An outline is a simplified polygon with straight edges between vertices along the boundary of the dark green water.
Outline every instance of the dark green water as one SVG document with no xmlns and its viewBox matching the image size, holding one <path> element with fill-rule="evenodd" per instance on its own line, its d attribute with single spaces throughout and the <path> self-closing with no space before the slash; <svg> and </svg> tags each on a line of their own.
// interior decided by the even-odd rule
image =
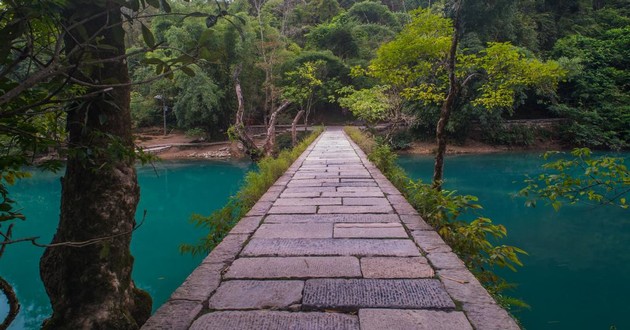
<svg viewBox="0 0 630 330">
<path fill-rule="evenodd" d="M 157 174 L 151 166 L 138 169 L 141 194 L 137 218 L 141 219 L 143 210 L 148 210 L 144 225 L 135 232 L 132 241 L 132 252 L 135 257 L 133 277 L 137 286 L 148 291 L 154 299 L 154 310 L 161 305 L 201 261 L 202 257 L 193 257 L 178 253 L 178 246 L 182 243 L 195 243 L 203 234 L 203 230 L 196 229 L 187 222 L 192 213 L 208 214 L 224 205 L 230 195 L 236 192 L 246 172 L 253 166 L 249 163 L 227 162 L 180 162 L 156 164 Z M 10 329 L 38 329 L 41 323 L 50 313 L 50 306 L 38 273 L 38 265 L 43 249 L 26 244 L 18 244 L 8 247 L 0 262 L 0 274 L 14 285 L 22 306 L 20 314 Z M 41 236 L 40 242 L 49 243 L 58 221 L 60 198 L 59 175 L 35 172 L 33 178 L 24 180 L 9 190 L 27 217 L 27 221 L 16 225 L 13 237 Z M 8 313 L 6 301 L 3 295 L 0 299 L 0 319 Z"/>
<path fill-rule="evenodd" d="M 526 329 L 610 329 L 611 324 L 620 329 L 630 329 L 630 229 L 630 212 L 609 207 L 577 206 L 568 206 L 555 213 L 551 207 L 540 205 L 536 208 L 526 208 L 522 198 L 515 199 L 509 196 L 523 187 L 522 181 L 525 173 L 532 175 L 539 173 L 542 161 L 537 154 L 494 154 L 490 155 L 467 155 L 447 157 L 445 169 L 445 188 L 477 196 L 484 207 L 483 214 L 506 226 L 509 234 L 506 243 L 525 249 L 530 254 L 521 258 L 526 265 L 515 274 L 508 270 L 499 272 L 511 282 L 520 284 L 518 288 L 508 294 L 525 300 L 532 308 L 517 314 Z M 432 173 L 433 159 L 429 157 L 404 156 L 399 159 L 399 163 L 412 177 L 429 182 Z"/>
</svg>

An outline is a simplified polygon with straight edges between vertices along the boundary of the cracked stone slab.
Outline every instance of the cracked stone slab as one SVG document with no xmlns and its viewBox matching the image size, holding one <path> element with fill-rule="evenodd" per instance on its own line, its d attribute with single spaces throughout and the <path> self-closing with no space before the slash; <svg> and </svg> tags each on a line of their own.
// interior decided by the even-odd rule
<svg viewBox="0 0 630 330">
<path fill-rule="evenodd" d="M 224 276 L 229 279 L 242 278 L 320 278 L 324 277 L 328 278 L 341 277 L 361 277 L 361 269 L 359 264 L 359 260 L 355 257 L 282 257 L 278 258 L 270 257 L 263 257 L 261 258 L 240 258 L 234 261 Z"/>
<path fill-rule="evenodd" d="M 318 223 L 375 223 L 398 222 L 400 218 L 395 214 L 300 214 L 290 215 L 272 214 L 265 218 L 264 223 L 311 223 L 309 222 Z"/>
<path fill-rule="evenodd" d="M 451 252 L 452 250 L 442 239 L 437 232 L 433 231 L 412 231 L 412 236 L 414 240 L 426 253 L 430 253 Z"/>
<path fill-rule="evenodd" d="M 392 308 L 415 309 L 427 308 L 438 309 L 455 309 L 455 304 L 450 298 L 440 281 L 435 279 L 313 279 L 306 281 L 302 306 L 306 309 L 323 309 L 356 310 L 363 308 Z"/>
<path fill-rule="evenodd" d="M 428 264 L 427 260 L 423 257 L 400 258 L 396 257 L 365 257 L 360 260 L 363 277 L 368 278 L 426 278 L 433 277 L 435 274 L 433 268 Z"/>
<path fill-rule="evenodd" d="M 359 330 L 358 316 L 335 313 L 305 312 L 265 311 L 223 311 L 209 313 L 202 316 L 192 325 L 191 330 L 272 330 L 282 329 L 305 330 Z"/>
<path fill-rule="evenodd" d="M 275 201 L 274 206 L 294 206 L 298 205 L 302 206 L 331 205 L 341 205 L 341 198 L 280 198 Z"/>
<path fill-rule="evenodd" d="M 317 213 L 324 214 L 332 214 L 337 213 L 344 214 L 367 214 L 390 213 L 394 213 L 392 208 L 388 203 L 387 205 L 373 206 L 344 206 L 346 205 L 338 206 L 320 206 Z"/>
<path fill-rule="evenodd" d="M 418 249 L 412 241 L 407 239 L 295 239 L 252 239 L 242 252 L 241 256 L 348 256 L 352 255 L 357 256 L 420 256 Z"/>
<path fill-rule="evenodd" d="M 400 223 L 336 223 L 334 226 L 334 237 L 337 238 L 408 238 L 408 235 Z"/>
<path fill-rule="evenodd" d="M 158 309 L 154 315 L 149 318 L 141 328 L 144 330 L 181 330 L 188 329 L 193 321 L 201 311 L 203 306 L 200 302 L 181 300 L 169 300 Z"/>
<path fill-rule="evenodd" d="M 303 214 L 316 213 L 317 209 L 317 206 L 302 206 L 296 205 L 298 206 L 273 206 L 268 212 L 268 214 Z"/>
<path fill-rule="evenodd" d="M 255 309 L 286 308 L 301 301 L 304 281 L 265 281 L 243 280 L 224 281 L 209 301 L 209 308 L 217 310 L 234 309 Z"/>
<path fill-rule="evenodd" d="M 463 308 L 471 322 L 477 329 L 492 330 L 519 330 L 520 328 L 515 321 L 506 311 L 496 304 L 472 304 L 464 303 Z"/>
<path fill-rule="evenodd" d="M 436 271 L 441 279 L 449 294 L 455 299 L 464 303 L 474 303 L 495 304 L 494 300 L 474 276 L 466 269 L 445 269 Z"/>
<path fill-rule="evenodd" d="M 388 199 L 384 198 L 343 198 L 343 205 L 347 205 L 370 206 L 389 206 L 390 204 L 388 200 Z"/>
<path fill-rule="evenodd" d="M 341 191 L 343 192 L 323 192 L 320 197 L 343 197 L 354 198 L 377 197 L 383 197 L 385 196 L 382 192 L 378 191 L 369 191 L 363 192 L 359 191 L 353 192 L 345 192 Z"/>
<path fill-rule="evenodd" d="M 417 330 L 473 330 L 464 313 L 455 311 L 449 312 L 442 311 L 422 310 L 380 309 L 360 309 L 359 316 L 361 330 L 408 330 L 412 329 Z"/>
<path fill-rule="evenodd" d="M 189 275 L 182 285 L 175 290 L 171 296 L 170 300 L 178 300 L 203 301 L 209 298 L 211 294 L 219 285 L 221 281 L 221 273 L 225 266 L 224 264 L 202 263 Z"/>
<path fill-rule="evenodd" d="M 333 224 L 329 223 L 299 223 L 277 224 L 273 224 L 265 223 L 260 226 L 253 236 L 253 238 L 332 238 L 333 233 Z"/>
<path fill-rule="evenodd" d="M 305 191 L 307 192 L 295 192 L 291 193 L 283 192 L 280 196 L 280 198 L 287 198 L 291 199 L 296 198 L 305 198 L 318 197 L 323 193 L 319 191 L 309 191 L 311 192 Z M 343 196 L 320 196 L 322 197 L 341 197 Z"/>
</svg>

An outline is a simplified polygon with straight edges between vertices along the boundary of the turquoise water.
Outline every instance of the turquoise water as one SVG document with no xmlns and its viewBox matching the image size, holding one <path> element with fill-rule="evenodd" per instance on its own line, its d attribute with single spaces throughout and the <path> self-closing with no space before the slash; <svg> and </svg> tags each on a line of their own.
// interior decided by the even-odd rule
<svg viewBox="0 0 630 330">
<path fill-rule="evenodd" d="M 630 211 L 607 207 L 585 206 L 567 206 L 555 213 L 551 207 L 540 205 L 536 208 L 524 207 L 524 199 L 509 196 L 523 187 L 524 174 L 534 175 L 540 172 L 540 166 L 543 162 L 537 154 L 494 154 L 489 155 L 464 155 L 447 157 L 445 164 L 445 188 L 465 194 L 477 195 L 484 207 L 483 214 L 506 226 L 509 233 L 506 243 L 525 249 L 530 254 L 521 258 L 526 265 L 515 273 L 508 270 L 499 272 L 511 282 L 520 284 L 517 288 L 508 294 L 522 299 L 531 305 L 531 309 L 516 313 L 526 329 L 609 329 L 613 324 L 619 329 L 630 329 L 630 233 Z M 412 177 L 429 182 L 433 169 L 433 159 L 429 157 L 404 156 L 399 159 L 399 163 Z"/>
<path fill-rule="evenodd" d="M 252 168 L 251 162 L 197 162 L 157 163 L 155 170 L 151 167 L 139 168 L 138 173 L 141 190 L 141 199 L 138 207 L 137 220 L 141 220 L 143 210 L 147 210 L 146 222 L 134 233 L 131 247 L 135 260 L 133 276 L 137 286 L 148 291 L 153 298 L 153 310 L 161 305 L 201 261 L 202 257 L 193 257 L 178 253 L 178 246 L 182 243 L 195 243 L 203 235 L 203 231 L 195 228 L 187 222 L 192 213 L 206 214 L 223 206 L 230 195 L 236 192 L 246 172 Z M 38 265 L 43 249 L 26 244 L 18 244 L 8 247 L 0 262 L 0 274 L 13 284 L 22 305 L 20 314 L 9 329 L 39 329 L 39 325 L 50 313 L 50 306 L 39 276 Z M 12 196 L 19 204 L 27 218 L 27 222 L 16 224 L 13 237 L 41 236 L 40 242 L 46 243 L 50 241 L 58 221 L 60 198 L 60 188 L 59 175 L 48 173 L 35 172 L 33 178 L 21 181 L 10 189 Z M 0 297 L 0 317 L 4 318 L 7 312 L 6 298 Z"/>
</svg>

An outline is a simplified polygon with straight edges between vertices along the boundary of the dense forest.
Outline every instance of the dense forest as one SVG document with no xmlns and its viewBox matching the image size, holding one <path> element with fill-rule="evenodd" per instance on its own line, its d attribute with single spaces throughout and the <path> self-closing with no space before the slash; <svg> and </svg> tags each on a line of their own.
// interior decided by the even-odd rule
<svg viewBox="0 0 630 330">
<path fill-rule="evenodd" d="M 328 0 L 298 1 L 237 1 L 228 3 L 175 2 L 170 5 L 175 13 L 203 12 L 222 16 L 211 29 L 206 28 L 206 18 L 186 18 L 170 15 L 148 15 L 144 23 L 164 47 L 130 63 L 130 73 L 135 81 L 150 80 L 155 71 L 154 64 L 181 56 L 189 56 L 196 61 L 187 70 L 174 72 L 174 79 L 159 79 L 133 88 L 131 105 L 134 123 L 139 127 L 162 124 L 164 104 L 168 108 L 166 120 L 170 126 L 193 132 L 201 130 L 214 138 L 222 138 L 234 120 L 237 104 L 232 77 L 235 66 L 240 66 L 245 104 L 245 123 L 264 124 L 283 100 L 293 101 L 291 108 L 280 115 L 280 123 L 289 123 L 299 110 L 306 110 L 304 119 L 330 123 L 353 120 L 350 110 L 367 123 L 393 117 L 412 131 L 397 134 L 393 144 L 403 144 L 411 138 L 433 137 L 440 109 L 433 103 L 398 97 L 401 89 L 407 88 L 365 71 L 378 60 L 381 45 L 394 40 L 414 17 L 413 9 L 431 7 L 434 12 L 444 11 L 446 1 L 364 1 L 360 2 Z M 513 86 L 514 102 L 492 108 L 471 101 L 451 117 L 447 130 L 452 139 L 463 140 L 472 135 L 474 129 L 481 132 L 475 137 L 497 144 L 530 144 L 538 132 L 526 128 L 501 125 L 506 119 L 560 118 L 556 133 L 567 145 L 609 149 L 628 148 L 630 120 L 628 85 L 629 2 L 625 1 L 466 1 L 461 11 L 461 56 L 482 53 L 493 43 L 510 42 L 524 57 L 557 61 L 565 71 L 557 92 L 534 86 Z M 140 25 L 128 26 L 128 52 L 134 52 L 143 47 Z M 358 99 L 364 100 L 363 108 L 347 106 Z M 389 56 L 381 49 L 380 57 Z M 480 88 L 478 83 L 470 88 Z"/>
</svg>

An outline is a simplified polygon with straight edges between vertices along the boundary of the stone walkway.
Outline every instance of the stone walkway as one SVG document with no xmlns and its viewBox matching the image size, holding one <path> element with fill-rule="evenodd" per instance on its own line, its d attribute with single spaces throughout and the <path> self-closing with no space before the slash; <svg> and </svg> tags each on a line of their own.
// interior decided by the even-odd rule
<svg viewBox="0 0 630 330">
<path fill-rule="evenodd" d="M 513 319 L 500 308 L 435 231 L 422 220 L 396 189 L 367 159 L 364 153 L 338 128 L 329 128 L 300 157 L 177 290 L 145 325 L 142 329 L 219 329 L 223 330 L 264 329 L 360 329 L 364 330 L 429 329 L 519 329 Z"/>
</svg>

